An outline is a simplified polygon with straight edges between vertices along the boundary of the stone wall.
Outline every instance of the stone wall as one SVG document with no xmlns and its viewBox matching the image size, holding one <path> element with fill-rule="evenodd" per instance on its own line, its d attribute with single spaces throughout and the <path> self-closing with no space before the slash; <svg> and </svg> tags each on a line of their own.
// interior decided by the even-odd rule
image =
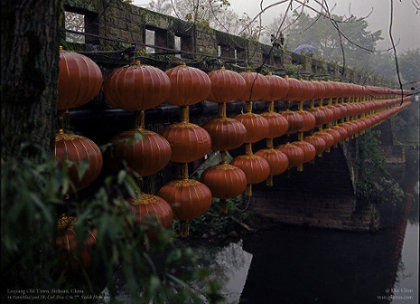
<svg viewBox="0 0 420 304">
<path fill-rule="evenodd" d="M 221 32 L 202 25 L 198 25 L 132 5 L 116 0 L 103 1 L 95 0 L 65 0 L 65 10 L 85 15 L 85 32 L 107 37 L 114 40 L 102 39 L 98 37 L 86 37 L 86 43 L 99 45 L 106 50 L 116 49 L 120 50 L 131 45 L 135 45 L 137 51 L 145 55 L 146 30 L 153 31 L 155 36 L 155 52 L 169 54 L 175 47 L 175 36 L 180 37 L 182 57 L 190 58 L 207 56 L 211 58 L 217 58 L 244 66 L 257 67 L 263 63 L 274 73 L 282 75 L 289 73 L 304 75 L 329 75 L 337 79 L 344 81 L 376 85 L 387 85 L 383 79 L 378 77 L 367 77 L 349 69 L 342 75 L 342 68 L 335 64 L 325 62 L 318 59 L 299 55 L 284 49 L 279 49 L 248 39 Z M 299 65 L 298 72 L 292 68 L 291 64 Z"/>
</svg>

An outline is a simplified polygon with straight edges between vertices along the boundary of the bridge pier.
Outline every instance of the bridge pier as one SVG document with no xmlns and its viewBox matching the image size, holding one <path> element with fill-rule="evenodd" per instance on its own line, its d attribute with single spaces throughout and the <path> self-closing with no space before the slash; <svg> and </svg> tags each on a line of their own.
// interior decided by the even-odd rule
<svg viewBox="0 0 420 304">
<path fill-rule="evenodd" d="M 256 185 L 248 207 L 258 215 L 282 223 L 354 231 L 368 231 L 377 229 L 379 224 L 375 207 L 371 204 L 356 204 L 355 188 L 357 169 L 354 164 L 357 157 L 357 140 L 353 140 L 323 154 L 322 158 L 317 158 L 314 164 L 309 163 L 305 164 L 303 172 L 298 172 L 294 169 L 279 176 L 274 177 L 274 187 L 268 187 L 264 184 Z"/>
</svg>

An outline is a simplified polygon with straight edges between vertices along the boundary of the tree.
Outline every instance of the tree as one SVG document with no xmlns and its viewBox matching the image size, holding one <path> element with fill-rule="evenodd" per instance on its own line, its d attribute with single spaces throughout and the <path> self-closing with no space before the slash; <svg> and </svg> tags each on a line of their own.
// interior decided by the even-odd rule
<svg viewBox="0 0 420 304">
<path fill-rule="evenodd" d="M 411 50 L 399 56 L 399 60 L 400 70 L 403 77 L 406 82 L 411 82 L 416 80 L 420 80 L 420 49 L 415 49 L 417 50 Z"/>
<path fill-rule="evenodd" d="M 183 20 L 208 26 L 214 29 L 226 32 L 232 34 L 239 34 L 242 28 L 250 22 L 251 18 L 245 13 L 240 17 L 231 9 L 229 1 L 225 0 L 151 0 L 149 3 L 149 9 L 164 14 L 171 15 Z M 252 22 L 252 25 L 246 28 L 241 35 L 242 36 L 256 38 L 257 29 L 256 31 L 257 22 Z"/>
<path fill-rule="evenodd" d="M 287 32 L 286 43 L 291 50 L 302 44 L 311 44 L 317 49 L 317 53 L 322 56 L 328 61 L 333 61 L 342 62 L 341 42 L 345 53 L 345 58 L 346 64 L 354 66 L 365 66 L 369 61 L 375 49 L 377 41 L 381 39 L 381 31 L 371 32 L 367 30 L 368 24 L 365 19 L 352 16 L 346 19 L 343 16 L 331 15 L 331 19 L 321 14 L 313 17 L 305 13 L 297 13 L 295 10 L 293 14 L 297 22 L 292 23 Z M 337 30 L 336 26 L 339 28 L 340 32 Z"/>
<path fill-rule="evenodd" d="M 1 100 L 2 104 L 1 111 L 1 146 L 2 159 L 16 154 L 23 142 L 35 143 L 43 148 L 48 153 L 52 154 L 54 147 L 57 80 L 59 55 L 58 46 L 58 19 L 60 7 L 58 1 L 54 0 L 37 1 L 33 0 L 4 0 L 1 5 L 1 64 L 2 68 L 1 75 Z"/>
</svg>

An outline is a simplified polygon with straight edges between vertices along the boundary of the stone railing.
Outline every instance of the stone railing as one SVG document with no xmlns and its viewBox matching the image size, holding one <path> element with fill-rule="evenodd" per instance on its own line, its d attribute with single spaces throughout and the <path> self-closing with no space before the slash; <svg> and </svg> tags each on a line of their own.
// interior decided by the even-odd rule
<svg viewBox="0 0 420 304">
<path fill-rule="evenodd" d="M 333 63 L 328 63 L 321 59 L 296 54 L 285 49 L 277 48 L 249 39 L 218 31 L 202 25 L 184 21 L 171 16 L 161 14 L 117 0 L 100 1 L 76 0 L 65 0 L 64 11 L 80 14 L 80 18 L 84 19 L 83 29 L 85 33 L 83 41 L 86 45 L 78 47 L 85 51 L 99 46 L 104 51 L 120 50 L 134 45 L 136 54 L 155 58 L 159 55 L 175 55 L 179 59 L 212 58 L 244 67 L 257 67 L 263 64 L 266 68 L 279 75 L 293 74 L 295 76 L 312 76 L 316 77 L 327 76 L 336 80 L 362 84 L 379 85 L 391 87 L 393 83 L 382 77 L 360 73 L 348 68 L 343 71 L 343 67 Z M 61 26 L 69 29 L 68 23 Z"/>
</svg>

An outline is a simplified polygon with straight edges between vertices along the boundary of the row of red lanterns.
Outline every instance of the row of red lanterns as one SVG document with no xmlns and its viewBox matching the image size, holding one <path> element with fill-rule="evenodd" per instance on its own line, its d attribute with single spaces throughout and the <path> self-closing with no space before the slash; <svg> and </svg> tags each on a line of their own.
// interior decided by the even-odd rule
<svg viewBox="0 0 420 304">
<path fill-rule="evenodd" d="M 261 182 L 270 177 L 309 160 L 310 156 L 322 153 L 322 139 L 327 149 L 338 141 L 330 133 L 339 134 L 341 140 L 345 139 L 343 130 L 352 130 L 344 133 L 349 136 L 365 129 L 386 111 L 351 121 L 359 115 L 392 106 L 400 99 L 371 100 L 371 96 L 382 98 L 398 95 L 400 91 L 376 87 L 368 87 L 334 82 L 308 81 L 250 72 L 240 74 L 223 68 L 207 74 L 200 70 L 183 64 L 164 72 L 154 67 L 137 63 L 113 71 L 106 79 L 103 87 L 106 100 L 110 105 L 130 111 L 138 111 L 138 122 L 135 129 L 118 134 L 112 141 L 113 149 L 112 156 L 117 165 L 123 161 L 142 176 L 151 175 L 161 170 L 171 161 L 181 163 L 181 178 L 162 187 L 157 196 L 148 194 L 128 199 L 141 222 L 148 213 L 158 218 L 165 227 L 171 227 L 173 214 L 185 223 L 183 233 L 188 234 L 188 221 L 205 213 L 210 207 L 213 196 L 223 200 L 239 195 L 249 185 Z M 94 62 L 82 55 L 61 51 L 60 58 L 59 86 L 57 109 L 64 110 L 82 105 L 98 94 L 103 80 L 99 69 Z M 56 139 L 56 155 L 59 160 L 69 159 L 78 162 L 83 157 L 94 164 L 89 167 L 86 180 L 75 185 L 78 190 L 88 185 L 98 176 L 102 166 L 102 156 L 97 146 L 87 138 L 66 134 L 60 129 Z M 181 121 L 164 129 L 160 135 L 145 129 L 145 110 L 158 106 L 162 101 L 181 107 Z M 219 116 L 202 127 L 189 122 L 189 106 L 205 99 L 219 103 Z M 222 157 L 221 164 L 205 171 L 200 182 L 188 178 L 188 162 L 203 158 L 211 150 L 220 150 Z M 246 112 L 233 118 L 226 117 L 226 103 L 237 99 L 247 101 Z M 300 141 L 274 149 L 273 138 L 301 131 Z M 274 112 L 275 100 L 300 101 L 300 111 L 288 110 L 281 114 Z M 268 111 L 260 115 L 252 113 L 252 103 L 256 100 L 266 100 L 270 102 Z M 228 165 L 226 151 L 239 147 L 246 142 L 246 155 L 238 156 Z M 267 148 L 253 154 L 251 144 L 267 137 Z M 293 160 L 291 145 L 306 153 L 303 162 Z M 303 101 L 321 99 L 320 107 L 314 107 L 314 101 L 308 111 L 303 111 Z M 322 131 L 322 125 L 345 118 L 349 120 Z M 311 130 L 320 125 L 320 131 L 304 138 L 302 133 Z M 330 98 L 329 106 L 322 106 L 322 98 Z M 139 132 L 141 140 L 130 144 Z M 258 167 L 264 174 L 255 174 Z M 336 98 L 334 106 L 331 98 Z"/>
</svg>

